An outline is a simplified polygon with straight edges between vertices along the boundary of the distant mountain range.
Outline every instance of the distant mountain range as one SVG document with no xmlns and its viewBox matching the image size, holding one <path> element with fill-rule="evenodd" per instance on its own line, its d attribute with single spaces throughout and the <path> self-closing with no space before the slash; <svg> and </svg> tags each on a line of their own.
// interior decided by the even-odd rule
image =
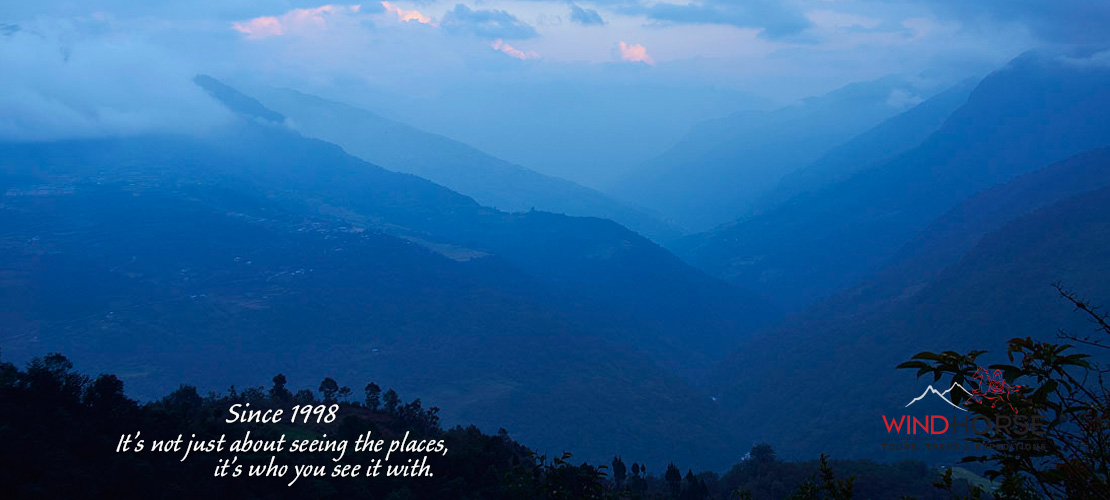
<svg viewBox="0 0 1110 500">
<path fill-rule="evenodd" d="M 492 156 L 460 142 L 388 119 L 361 108 L 290 90 L 252 86 L 247 92 L 267 108 L 290 120 L 288 124 L 302 134 L 340 145 L 350 154 L 390 170 L 417 175 L 475 199 L 480 204 L 508 212 L 538 210 L 577 216 L 590 216 L 611 219 L 658 242 L 673 240 L 683 234 L 679 228 L 627 203 L 619 202 L 600 192 L 563 179 L 548 176 Z M 219 82 L 205 77 L 201 82 L 209 87 Z"/>
<path fill-rule="evenodd" d="M 799 104 L 767 112 L 745 111 L 697 125 L 675 146 L 637 169 L 625 179 L 613 184 L 609 191 L 618 197 L 655 210 L 694 230 L 702 231 L 737 218 L 750 215 L 762 207 L 762 197 L 786 175 L 817 160 L 827 151 L 930 96 L 914 79 L 892 76 L 874 81 L 854 83 L 825 95 L 804 100 Z M 928 116 L 918 120 L 927 123 Z"/>
<path fill-rule="evenodd" d="M 968 196 L 1024 173 L 1086 150 L 1110 144 L 1110 68 L 1074 65 L 1054 57 L 1029 53 L 984 79 L 942 126 L 919 145 L 818 191 L 800 194 L 772 210 L 676 241 L 670 248 L 696 266 L 716 276 L 769 294 L 789 309 L 798 309 L 854 284 L 882 267 L 907 243 L 935 219 Z"/>
<path fill-rule="evenodd" d="M 984 363 L 1001 362 L 1005 340 L 1016 337 L 1052 338 L 1060 329 L 1082 333 L 1089 327 L 1050 286 L 1058 282 L 1097 303 L 1110 303 L 1104 288 L 1110 263 L 1110 96 L 1110 68 L 1077 65 L 1055 56 L 1029 53 L 982 80 L 957 109 L 921 143 L 880 162 L 863 153 L 858 167 L 844 161 L 815 189 L 802 189 L 775 209 L 678 242 L 672 247 L 698 266 L 717 275 L 762 290 L 798 312 L 785 322 L 749 340 L 718 367 L 716 392 L 733 423 L 749 428 L 748 440 L 769 440 L 785 455 L 810 456 L 820 452 L 887 459 L 877 444 L 885 435 L 875 416 L 905 406 L 908 397 L 921 391 L 912 373 L 894 367 L 921 351 L 985 349 Z M 923 130 L 904 113 L 834 150 L 852 150 L 882 135 L 912 137 L 897 131 Z M 841 388 L 834 395 L 807 380 L 824 380 Z M 929 461 L 959 458 L 941 453 L 921 456 Z"/>
<path fill-rule="evenodd" d="M 26 143 L 0 142 L 0 343 L 6 361 L 62 350 L 85 372 L 119 372 L 132 395 L 154 396 L 183 381 L 203 388 L 283 372 L 296 381 L 333 376 L 353 389 L 370 380 L 446 407 L 445 422 L 501 426 L 537 450 L 600 461 L 619 453 L 628 461 L 720 469 L 756 442 L 769 442 L 785 457 L 810 458 L 820 453 L 892 460 L 880 450 L 882 412 L 922 410 L 942 393 L 895 366 L 920 351 L 988 349 L 983 362 L 999 361 L 1005 340 L 1088 327 L 1050 285 L 1058 282 L 1104 305 L 1110 264 L 1110 68 L 1030 52 L 988 76 L 929 95 L 902 77 L 863 82 L 776 112 L 740 114 L 705 124 L 614 192 L 699 227 L 733 221 L 659 246 L 677 230 L 643 212 L 584 187 L 529 171 L 449 139 L 412 128 L 357 108 L 286 90 L 253 89 L 250 96 L 207 76 L 196 82 L 237 115 L 234 123 L 204 136 L 154 135 Z"/>
<path fill-rule="evenodd" d="M 331 373 L 354 388 L 370 378 L 451 408 L 446 421 L 507 427 L 517 438 L 542 450 L 571 450 L 583 458 L 606 459 L 618 452 L 654 464 L 674 460 L 717 467 L 735 460 L 736 447 L 718 406 L 690 382 L 749 333 L 777 318 L 765 300 L 697 271 L 652 242 L 612 221 L 539 212 L 504 213 L 414 175 L 391 172 L 348 155 L 338 146 L 304 137 L 277 122 L 275 112 L 231 88 L 207 82 L 209 91 L 243 118 L 206 137 L 158 136 L 0 144 L 0 209 L 6 222 L 0 245 L 3 326 L 0 333 L 5 359 L 23 360 L 48 351 L 64 351 L 86 370 L 120 372 L 132 394 L 151 395 L 185 380 L 206 387 L 231 380 L 257 380 L 258 373 L 281 372 L 309 381 Z"/>
<path fill-rule="evenodd" d="M 820 303 L 778 327 L 754 338 L 735 352 L 719 370 L 721 401 L 735 420 L 752 426 L 753 439 L 769 439 L 790 432 L 784 452 L 806 456 L 819 451 L 883 458 L 874 444 L 882 437 L 875 423 L 877 413 L 904 406 L 907 395 L 919 390 L 912 372 L 894 368 L 920 351 L 984 349 L 993 353 L 983 357 L 983 363 L 1004 362 L 1004 342 L 1015 337 L 1053 338 L 1060 329 L 1083 334 L 1090 327 L 1050 286 L 1058 282 L 1098 303 L 1110 303 L 1104 286 L 1110 269 L 1110 151 L 1102 150 L 1083 154 L 990 189 L 949 211 L 902 252 L 905 256 L 860 285 Z M 835 395 L 823 392 L 820 386 L 797 384 L 798 379 L 834 381 L 840 389 Z M 797 411 L 801 405 L 821 415 L 828 426 L 805 425 L 810 414 Z M 1033 189 L 1040 181 L 1045 189 Z"/>
<path fill-rule="evenodd" d="M 830 149 L 814 162 L 799 169 L 786 174 L 774 188 L 761 197 L 758 212 L 764 212 L 781 204 L 802 193 L 812 193 L 846 179 L 883 161 L 918 145 L 940 128 L 951 114 L 965 103 L 979 81 L 975 79 L 968 79 L 938 94 L 887 120 L 844 143 Z"/>
</svg>

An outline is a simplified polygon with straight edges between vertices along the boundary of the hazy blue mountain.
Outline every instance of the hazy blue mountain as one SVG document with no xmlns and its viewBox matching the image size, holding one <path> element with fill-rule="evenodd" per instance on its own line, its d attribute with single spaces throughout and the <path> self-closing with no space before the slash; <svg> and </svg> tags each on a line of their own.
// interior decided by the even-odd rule
<svg viewBox="0 0 1110 500">
<path fill-rule="evenodd" d="M 388 171 L 350 156 L 332 144 L 305 138 L 272 121 L 253 99 L 220 90 L 216 96 L 247 118 L 208 137 L 156 136 L 0 145 L 0 188 L 5 229 L 0 245 L 5 264 L 0 294 L 5 297 L 0 336 L 6 358 L 24 359 L 48 351 L 65 351 L 89 370 L 119 371 L 139 394 L 154 394 L 185 380 L 204 386 L 234 380 L 257 380 L 258 373 L 295 372 L 299 381 L 334 373 L 357 390 L 369 377 L 451 408 L 448 420 L 509 427 L 515 436 L 542 449 L 571 450 L 598 460 L 618 451 L 655 463 L 681 456 L 690 463 L 720 466 L 734 460 L 735 444 L 715 404 L 672 371 L 693 377 L 750 331 L 774 317 L 764 301 L 695 270 L 652 242 L 609 220 L 535 212 L 505 214 L 417 176 Z"/>
<path fill-rule="evenodd" d="M 573 450 L 582 457 L 603 460 L 616 450 L 661 464 L 675 455 L 716 467 L 732 459 L 729 446 L 719 441 L 721 413 L 709 398 L 648 360 L 584 328 L 552 305 L 542 286 L 494 258 L 456 261 L 404 240 L 373 232 L 354 233 L 348 222 L 292 209 L 263 195 L 186 182 L 136 186 L 121 178 L 52 186 L 41 184 L 4 185 L 5 234 L 0 243 L 4 267 L 0 335 L 6 360 L 63 350 L 90 372 L 119 371 L 131 393 L 148 397 L 184 381 L 209 391 L 257 381 L 259 373 L 284 373 L 308 388 L 329 374 L 358 392 L 370 380 L 412 395 L 418 388 L 426 405 L 440 405 L 448 422 L 472 422 L 494 431 L 503 425 L 521 440 L 552 451 Z M 704 455 L 687 452 L 691 438 L 710 451 Z"/>
<path fill-rule="evenodd" d="M 700 81 L 692 87 L 671 81 L 654 80 L 644 66 L 607 64 L 589 69 L 578 65 L 591 76 L 577 82 L 558 77 L 550 78 L 535 74 L 506 79 L 498 77 L 446 82 L 435 95 L 376 86 L 368 90 L 365 82 L 328 82 L 337 95 L 351 96 L 350 101 L 422 129 L 445 135 L 515 164 L 524 165 L 533 170 L 595 188 L 603 188 L 629 171 L 632 167 L 661 153 L 696 123 L 740 109 L 753 109 L 764 104 L 766 98 L 718 82 Z"/>
<path fill-rule="evenodd" d="M 919 351 L 987 349 L 993 353 L 983 358 L 986 363 L 1002 361 L 1005 340 L 1016 337 L 1054 338 L 1061 327 L 1082 335 L 1089 331 L 1089 323 L 1057 295 L 1051 285 L 1058 282 L 1100 304 L 1110 303 L 1103 286 L 1110 274 L 1110 150 L 1088 152 L 976 195 L 940 218 L 901 251 L 901 257 L 863 285 L 840 294 L 744 345 L 720 369 L 722 402 L 737 421 L 751 426 L 754 440 L 790 435 L 780 441 L 784 451 L 805 456 L 821 451 L 884 458 L 879 444 L 884 432 L 878 415 L 902 414 L 904 405 L 923 391 L 931 380 L 915 380 L 913 372 L 893 368 Z M 820 425 L 813 424 L 813 415 L 822 415 Z"/>
<path fill-rule="evenodd" d="M 766 301 L 702 274 L 654 243 L 607 219 L 573 217 L 537 211 L 509 214 L 481 206 L 469 198 L 409 174 L 395 174 L 352 158 L 336 147 L 309 141 L 282 127 L 251 127 L 251 133 L 224 145 L 220 152 L 230 157 L 246 154 L 258 168 L 244 173 L 250 182 L 271 178 L 274 168 L 268 165 L 324 164 L 334 171 L 339 164 L 345 176 L 323 179 L 314 177 L 284 178 L 280 189 L 293 190 L 301 202 L 314 186 L 318 192 L 307 197 L 341 197 L 324 203 L 327 213 L 335 212 L 359 222 L 416 241 L 452 256 L 496 255 L 556 288 L 571 302 L 585 301 L 591 304 L 575 306 L 591 314 L 588 320 L 593 327 L 611 329 L 614 336 L 630 335 L 638 341 L 655 337 L 659 342 L 643 343 L 642 349 L 655 352 L 673 368 L 687 367 L 688 356 L 703 357 L 716 351 L 775 314 Z M 239 100 L 254 101 L 225 86 L 221 91 L 237 95 L 226 103 L 237 109 Z M 319 210 L 320 201 L 312 200 L 312 209 Z"/>
<path fill-rule="evenodd" d="M 904 300 L 911 297 L 946 268 L 954 264 L 984 236 L 1021 216 L 1063 199 L 1110 185 L 1110 149 L 1099 149 L 1080 154 L 1049 166 L 1014 178 L 1010 181 L 975 194 L 936 220 L 902 248 L 882 270 L 845 293 L 812 309 L 819 316 L 870 309 L 890 301 Z M 851 305 L 838 299 L 851 300 Z"/>
<path fill-rule="evenodd" d="M 745 111 L 697 125 L 675 146 L 639 168 L 609 189 L 614 195 L 657 211 L 694 230 L 702 230 L 752 213 L 758 200 L 786 174 L 813 162 L 829 149 L 870 128 L 919 101 L 921 91 L 910 79 L 893 76 L 878 80 L 852 84 L 822 96 L 805 99 L 799 104 L 768 112 Z"/>
<path fill-rule="evenodd" d="M 286 120 L 285 116 L 267 107 L 256 99 L 246 95 L 207 75 L 198 75 L 192 80 L 196 85 L 202 88 L 228 108 L 239 115 L 275 124 L 283 124 Z"/>
<path fill-rule="evenodd" d="M 946 119 L 957 109 L 964 104 L 978 81 L 974 79 L 968 79 L 885 121 L 848 141 L 829 150 L 813 163 L 785 175 L 774 189 L 762 197 L 761 209 L 765 210 L 778 205 L 803 192 L 812 192 L 846 179 L 863 170 L 920 144 L 941 127 Z"/>
<path fill-rule="evenodd" d="M 943 126 L 919 146 L 820 191 L 798 196 L 772 211 L 679 240 L 670 247 L 680 255 L 711 274 L 764 291 L 791 308 L 798 308 L 853 284 L 878 269 L 932 221 L 970 195 L 1022 173 L 1110 142 L 1110 68 L 1074 65 L 1051 57 L 1027 53 L 985 78 Z"/>
<path fill-rule="evenodd" d="M 287 123 L 302 134 L 340 145 L 350 154 L 393 171 L 415 174 L 475 199 L 479 204 L 510 212 L 538 210 L 577 216 L 591 216 L 611 219 L 657 241 L 669 241 L 682 235 L 681 230 L 644 211 L 615 200 L 600 192 L 566 180 L 542 174 L 497 158 L 460 142 L 397 122 L 360 108 L 289 90 L 260 87 L 249 89 L 249 93 L 268 109 L 273 110 L 291 120 Z"/>
</svg>

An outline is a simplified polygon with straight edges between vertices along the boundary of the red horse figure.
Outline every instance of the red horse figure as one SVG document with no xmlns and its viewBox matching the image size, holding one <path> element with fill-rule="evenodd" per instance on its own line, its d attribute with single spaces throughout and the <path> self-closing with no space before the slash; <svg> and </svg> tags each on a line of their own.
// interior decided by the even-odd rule
<svg viewBox="0 0 1110 500">
<path fill-rule="evenodd" d="M 1010 385 L 1004 379 L 1001 370 L 994 370 L 993 377 L 987 369 L 979 367 L 976 372 L 974 378 L 979 380 L 978 387 L 970 392 L 970 397 L 964 404 L 969 406 L 972 401 L 983 405 L 989 404 L 992 409 L 996 408 L 1000 405 L 1008 406 L 1015 414 L 1017 411 L 1010 402 L 1009 398 L 1011 394 L 1027 386 L 1021 385 Z"/>
</svg>

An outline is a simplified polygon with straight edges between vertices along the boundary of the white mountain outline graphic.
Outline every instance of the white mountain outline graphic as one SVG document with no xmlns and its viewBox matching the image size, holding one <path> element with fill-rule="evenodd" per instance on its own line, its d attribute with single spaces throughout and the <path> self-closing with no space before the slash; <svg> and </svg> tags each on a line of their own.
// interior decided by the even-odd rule
<svg viewBox="0 0 1110 500">
<path fill-rule="evenodd" d="M 954 382 L 946 391 L 942 392 L 937 391 L 932 385 L 929 385 L 921 395 L 915 398 L 906 405 L 904 406 L 907 407 L 923 399 L 931 393 L 937 395 L 945 402 L 958 410 L 967 412 L 968 410 L 955 404 L 947 397 L 950 392 L 957 387 L 970 396 L 972 393 L 957 382 Z"/>
</svg>

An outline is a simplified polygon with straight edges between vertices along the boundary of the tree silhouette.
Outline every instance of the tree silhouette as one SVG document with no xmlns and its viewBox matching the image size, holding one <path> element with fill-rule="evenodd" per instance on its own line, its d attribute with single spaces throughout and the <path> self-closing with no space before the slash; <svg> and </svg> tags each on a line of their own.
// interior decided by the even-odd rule
<svg viewBox="0 0 1110 500">
<path fill-rule="evenodd" d="M 102 374 L 85 389 L 83 399 L 84 404 L 95 410 L 101 410 L 107 412 L 120 412 L 132 410 L 133 406 L 124 393 L 124 383 L 114 375 Z"/>
<path fill-rule="evenodd" d="M 307 389 L 302 389 L 293 395 L 293 401 L 298 404 L 310 404 L 315 402 L 316 400 L 315 396 L 311 390 Z"/>
<path fill-rule="evenodd" d="M 612 469 L 616 490 L 621 490 L 627 475 L 627 470 L 625 465 L 619 456 L 615 456 L 612 462 Z"/>
<path fill-rule="evenodd" d="M 365 400 L 366 406 L 372 410 L 377 410 L 381 404 L 381 389 L 375 382 L 369 382 L 365 388 Z"/>
<path fill-rule="evenodd" d="M 288 402 L 292 399 L 293 395 L 286 387 L 287 380 L 284 374 L 279 373 L 272 378 L 272 382 L 273 384 L 269 392 L 270 399 L 275 402 L 282 403 Z"/>
<path fill-rule="evenodd" d="M 325 377 L 321 383 L 318 389 L 324 404 L 331 404 L 337 401 L 336 397 L 340 389 L 338 383 L 333 379 L 329 377 Z"/>
<path fill-rule="evenodd" d="M 786 500 L 852 500 L 854 493 L 855 476 L 844 479 L 837 479 L 828 460 L 828 456 L 821 453 L 820 457 L 818 474 L 805 481 L 789 496 Z"/>
<path fill-rule="evenodd" d="M 697 496 L 699 493 L 698 480 L 691 469 L 689 469 L 685 477 L 685 488 L 681 496 L 683 500 L 704 500 Z"/>
<path fill-rule="evenodd" d="M 770 444 L 764 443 L 760 443 L 752 447 L 749 453 L 751 459 L 755 464 L 764 465 L 772 463 L 776 460 L 776 454 Z"/>
<path fill-rule="evenodd" d="M 668 466 L 665 472 L 664 479 L 669 486 L 671 494 L 671 497 L 677 499 L 681 492 L 681 486 L 682 476 L 680 471 L 672 461 Z"/>
<path fill-rule="evenodd" d="M 397 393 L 393 389 L 389 389 L 383 396 L 383 400 L 385 404 L 385 409 L 390 415 L 396 414 L 401 401 Z"/>
</svg>

